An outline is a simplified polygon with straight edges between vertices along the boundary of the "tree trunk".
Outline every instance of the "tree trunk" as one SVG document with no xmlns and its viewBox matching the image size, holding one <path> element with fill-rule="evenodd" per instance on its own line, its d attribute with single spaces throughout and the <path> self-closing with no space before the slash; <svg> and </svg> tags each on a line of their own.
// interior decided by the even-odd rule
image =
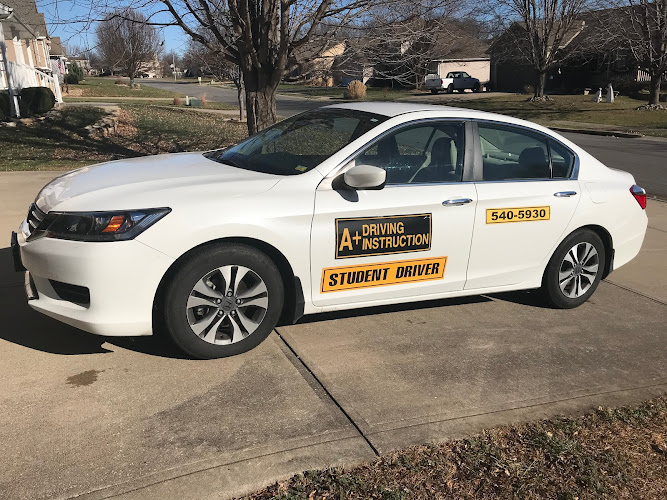
<svg viewBox="0 0 667 500">
<path fill-rule="evenodd" d="M 649 104 L 654 105 L 658 105 L 660 96 L 661 84 L 661 74 L 651 76 L 650 88 L 649 97 Z"/>
<path fill-rule="evenodd" d="M 546 70 L 538 70 L 538 72 L 534 92 L 534 96 L 540 98 L 544 96 L 544 89 L 545 91 L 547 73 Z"/>
<path fill-rule="evenodd" d="M 253 70 L 249 73 L 245 73 L 243 77 L 245 85 L 245 95 L 248 131 L 251 136 L 276 122 L 276 96 L 277 84 L 272 84 L 272 73 Z"/>
<path fill-rule="evenodd" d="M 245 100 L 246 98 L 245 93 L 245 89 L 243 80 L 240 76 L 236 81 L 237 91 L 237 97 L 239 105 L 239 110 L 240 116 L 239 120 L 242 121 L 246 119 L 245 104 Z"/>
</svg>

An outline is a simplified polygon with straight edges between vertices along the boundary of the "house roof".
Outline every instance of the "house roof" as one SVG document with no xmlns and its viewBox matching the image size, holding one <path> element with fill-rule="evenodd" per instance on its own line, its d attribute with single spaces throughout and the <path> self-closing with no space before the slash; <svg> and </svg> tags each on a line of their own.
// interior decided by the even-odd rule
<svg viewBox="0 0 667 500">
<path fill-rule="evenodd" d="M 435 43 L 437 48 L 434 60 L 457 60 L 486 59 L 489 57 L 487 51 L 489 47 L 489 43 L 483 40 L 478 39 L 452 23 L 446 23 L 438 33 Z"/>
<path fill-rule="evenodd" d="M 48 33 L 45 20 L 44 15 L 38 11 L 35 0 L 3 0 L 2 4 L 12 9 L 14 14 L 9 20 L 3 21 L 3 27 L 5 31 L 5 37 L 31 38 L 48 37 Z"/>
<path fill-rule="evenodd" d="M 62 45 L 61 38 L 59 37 L 53 37 L 49 40 L 51 41 L 50 51 L 50 55 L 53 56 L 63 56 L 65 55 L 65 51 Z"/>
</svg>

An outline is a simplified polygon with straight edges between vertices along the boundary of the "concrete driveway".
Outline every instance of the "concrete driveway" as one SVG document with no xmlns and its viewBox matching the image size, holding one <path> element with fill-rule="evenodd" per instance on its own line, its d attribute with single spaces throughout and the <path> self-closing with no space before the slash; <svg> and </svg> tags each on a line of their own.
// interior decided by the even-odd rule
<svg viewBox="0 0 667 500">
<path fill-rule="evenodd" d="M 21 276 L 11 270 L 8 231 L 17 225 L 40 186 L 56 173 L 0 173 L 0 387 L 0 443 L 0 498 L 222 498 L 243 493 L 305 469 L 357 463 L 398 447 L 466 435 L 489 426 L 564 413 L 575 414 L 597 406 L 624 404 L 648 398 L 667 391 L 667 204 L 651 201 L 648 208 L 650 227 L 641 256 L 603 281 L 592 300 L 577 309 L 565 312 L 542 308 L 532 293 L 513 293 L 314 316 L 295 326 L 280 327 L 260 347 L 246 354 L 224 360 L 196 361 L 185 359 L 157 339 L 106 339 L 86 334 L 35 313 L 25 304 Z"/>
</svg>

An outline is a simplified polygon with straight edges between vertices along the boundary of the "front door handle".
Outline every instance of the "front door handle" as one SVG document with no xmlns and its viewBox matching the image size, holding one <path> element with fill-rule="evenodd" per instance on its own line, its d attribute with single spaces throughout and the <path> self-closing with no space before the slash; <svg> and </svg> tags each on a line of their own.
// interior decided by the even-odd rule
<svg viewBox="0 0 667 500">
<path fill-rule="evenodd" d="M 575 191 L 561 191 L 563 192 L 558 192 L 554 193 L 554 196 L 557 197 L 570 197 L 575 195 L 578 193 Z"/>
<path fill-rule="evenodd" d="M 444 206 L 459 206 L 470 203 L 474 200 L 467 198 L 461 198 L 459 199 L 451 199 L 443 201 L 442 204 Z"/>
</svg>

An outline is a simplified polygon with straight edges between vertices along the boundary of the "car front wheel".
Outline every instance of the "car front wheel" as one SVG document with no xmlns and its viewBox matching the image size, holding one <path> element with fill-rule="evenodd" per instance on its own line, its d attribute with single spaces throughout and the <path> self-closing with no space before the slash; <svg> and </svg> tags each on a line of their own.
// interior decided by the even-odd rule
<svg viewBox="0 0 667 500">
<path fill-rule="evenodd" d="M 582 304 L 591 297 L 601 280 L 605 264 L 605 249 L 601 239 L 596 233 L 587 229 L 576 232 L 566 238 L 557 249 L 550 261 L 544 274 L 542 289 L 549 305 L 558 308 L 573 308 Z"/>
<path fill-rule="evenodd" d="M 246 352 L 261 343 L 271 332 L 277 323 L 283 307 L 284 293 L 280 272 L 270 258 L 252 246 L 234 243 L 203 247 L 193 252 L 176 271 L 166 288 L 162 302 L 164 323 L 167 332 L 178 348 L 193 357 L 203 359 L 219 358 Z"/>
</svg>

